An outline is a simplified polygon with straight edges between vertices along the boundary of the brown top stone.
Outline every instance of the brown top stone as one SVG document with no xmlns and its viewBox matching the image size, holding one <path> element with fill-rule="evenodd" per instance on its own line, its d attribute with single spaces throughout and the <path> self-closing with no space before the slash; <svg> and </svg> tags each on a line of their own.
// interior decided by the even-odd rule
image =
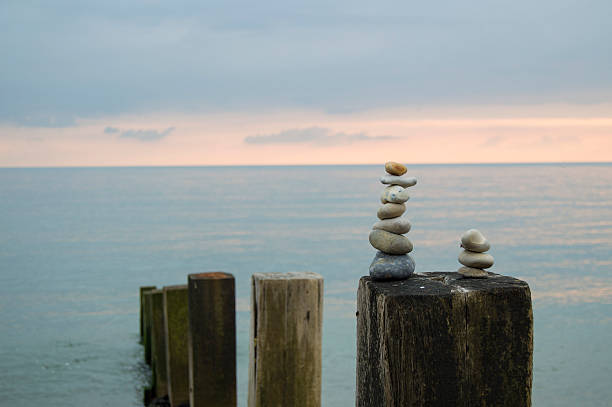
<svg viewBox="0 0 612 407">
<path fill-rule="evenodd" d="M 390 161 L 385 164 L 385 169 L 389 174 L 394 175 L 400 176 L 406 173 L 407 172 L 407 168 L 403 164 L 395 162 Z"/>
</svg>

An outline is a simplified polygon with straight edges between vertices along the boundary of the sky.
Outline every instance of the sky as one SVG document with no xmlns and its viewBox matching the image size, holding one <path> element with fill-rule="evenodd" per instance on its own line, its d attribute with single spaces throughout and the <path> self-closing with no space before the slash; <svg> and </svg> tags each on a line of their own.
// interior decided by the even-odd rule
<svg viewBox="0 0 612 407">
<path fill-rule="evenodd" d="M 495 1 L 488 0 L 440 1 L 231 1 L 17 1 L 0 1 L 0 167 L 58 166 L 372 164 L 392 160 L 409 163 L 564 162 L 612 161 L 612 8 L 612 2 L 583 0 Z"/>
</svg>

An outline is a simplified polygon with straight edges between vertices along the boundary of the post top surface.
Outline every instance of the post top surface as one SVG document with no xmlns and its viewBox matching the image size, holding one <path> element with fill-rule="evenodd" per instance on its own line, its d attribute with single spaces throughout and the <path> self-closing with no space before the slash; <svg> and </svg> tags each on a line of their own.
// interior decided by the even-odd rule
<svg viewBox="0 0 612 407">
<path fill-rule="evenodd" d="M 175 285 L 167 286 L 163 287 L 163 291 L 172 291 L 185 290 L 187 289 L 187 285 L 185 284 L 183 285 Z"/>
<path fill-rule="evenodd" d="M 149 291 L 150 294 L 155 295 L 163 294 L 163 289 L 156 289 Z"/>
<path fill-rule="evenodd" d="M 429 295 L 433 296 L 450 295 L 458 292 L 465 293 L 479 291 L 485 292 L 488 291 L 508 290 L 520 288 L 528 288 L 528 284 L 524 281 L 508 276 L 488 272 L 488 278 L 464 278 L 456 272 L 427 272 L 425 273 L 416 273 L 407 279 L 397 281 L 374 281 L 368 276 L 361 277 L 360 284 L 366 284 L 373 290 L 379 293 L 389 296 L 425 296 Z"/>
<path fill-rule="evenodd" d="M 188 277 L 189 280 L 204 280 L 229 279 L 234 279 L 234 276 L 232 274 L 223 272 L 204 272 L 206 273 L 201 273 L 189 274 Z"/>
<path fill-rule="evenodd" d="M 141 293 L 142 292 L 155 289 L 158 287 L 155 286 L 141 286 L 140 289 Z"/>
<path fill-rule="evenodd" d="M 289 280 L 293 279 L 300 280 L 308 279 L 315 280 L 323 279 L 322 275 L 312 272 L 298 272 L 276 273 L 273 272 L 269 273 L 253 273 L 253 279 L 264 280 Z"/>
</svg>

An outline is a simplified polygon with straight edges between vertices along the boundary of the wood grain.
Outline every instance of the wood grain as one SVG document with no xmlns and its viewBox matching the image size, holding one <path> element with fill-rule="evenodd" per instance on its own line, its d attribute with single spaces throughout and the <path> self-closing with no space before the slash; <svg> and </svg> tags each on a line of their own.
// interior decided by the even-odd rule
<svg viewBox="0 0 612 407">
<path fill-rule="evenodd" d="M 156 286 L 142 286 L 139 288 L 140 300 L 140 338 L 141 342 L 143 342 L 144 336 L 144 324 L 143 320 L 144 312 L 144 299 L 143 297 L 145 292 L 156 289 Z"/>
<path fill-rule="evenodd" d="M 166 349 L 164 325 L 163 290 L 151 290 L 152 304 L 151 344 L 152 364 L 152 380 L 154 393 L 155 397 L 162 397 L 168 394 L 167 383 Z"/>
<path fill-rule="evenodd" d="M 252 278 L 250 351 L 248 407 L 319 407 L 321 403 L 321 345 L 323 302 L 323 277 L 314 273 L 255 273 Z"/>
<path fill-rule="evenodd" d="M 188 276 L 189 304 L 189 359 L 190 407 L 229 407 L 236 406 L 236 335 L 235 312 L 235 285 L 234 278 L 231 274 L 215 272 L 209 273 L 192 274 Z"/>
<path fill-rule="evenodd" d="M 359 282 L 357 324 L 357 406 L 529 406 L 531 401 L 533 338 L 533 320 L 529 287 L 524 281 L 491 273 L 488 279 L 463 279 L 456 273 L 421 273 L 403 281 L 389 282 L 375 282 L 364 276 Z"/>
<path fill-rule="evenodd" d="M 164 322 L 166 345 L 167 380 L 169 398 L 172 407 L 176 407 L 189 402 L 188 331 L 188 292 L 186 284 L 178 286 L 168 286 L 163 288 L 164 318 Z"/>
</svg>

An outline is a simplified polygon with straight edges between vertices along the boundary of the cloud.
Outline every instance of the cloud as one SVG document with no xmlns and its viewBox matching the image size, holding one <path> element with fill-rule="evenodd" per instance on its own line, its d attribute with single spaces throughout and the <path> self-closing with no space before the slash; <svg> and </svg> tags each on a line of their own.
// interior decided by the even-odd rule
<svg viewBox="0 0 612 407">
<path fill-rule="evenodd" d="M 249 136 L 244 139 L 244 143 L 256 145 L 283 144 L 307 144 L 323 146 L 346 144 L 350 144 L 358 142 L 391 140 L 397 138 L 392 136 L 370 136 L 363 132 L 356 133 L 334 132 L 330 129 L 321 127 L 310 127 L 301 129 L 290 129 L 284 130 L 278 133 Z"/>
<path fill-rule="evenodd" d="M 498 136 L 493 136 L 486 139 L 481 145 L 481 146 L 486 147 L 496 147 L 503 143 L 505 140 L 506 142 L 506 137 L 497 135 Z"/>
<path fill-rule="evenodd" d="M 172 133 L 175 129 L 175 127 L 170 127 L 162 131 L 160 131 L 149 129 L 136 129 L 122 130 L 118 138 L 133 139 L 143 142 L 151 142 L 158 141 L 166 137 Z M 109 128 L 104 129 L 106 134 Z M 118 129 L 110 128 L 113 130 L 120 130 Z M 111 131 L 111 133 L 115 133 L 115 131 Z"/>
<path fill-rule="evenodd" d="M 118 133 L 120 130 L 117 128 L 108 126 L 104 129 L 104 133 L 107 134 L 111 134 Z"/>
</svg>

